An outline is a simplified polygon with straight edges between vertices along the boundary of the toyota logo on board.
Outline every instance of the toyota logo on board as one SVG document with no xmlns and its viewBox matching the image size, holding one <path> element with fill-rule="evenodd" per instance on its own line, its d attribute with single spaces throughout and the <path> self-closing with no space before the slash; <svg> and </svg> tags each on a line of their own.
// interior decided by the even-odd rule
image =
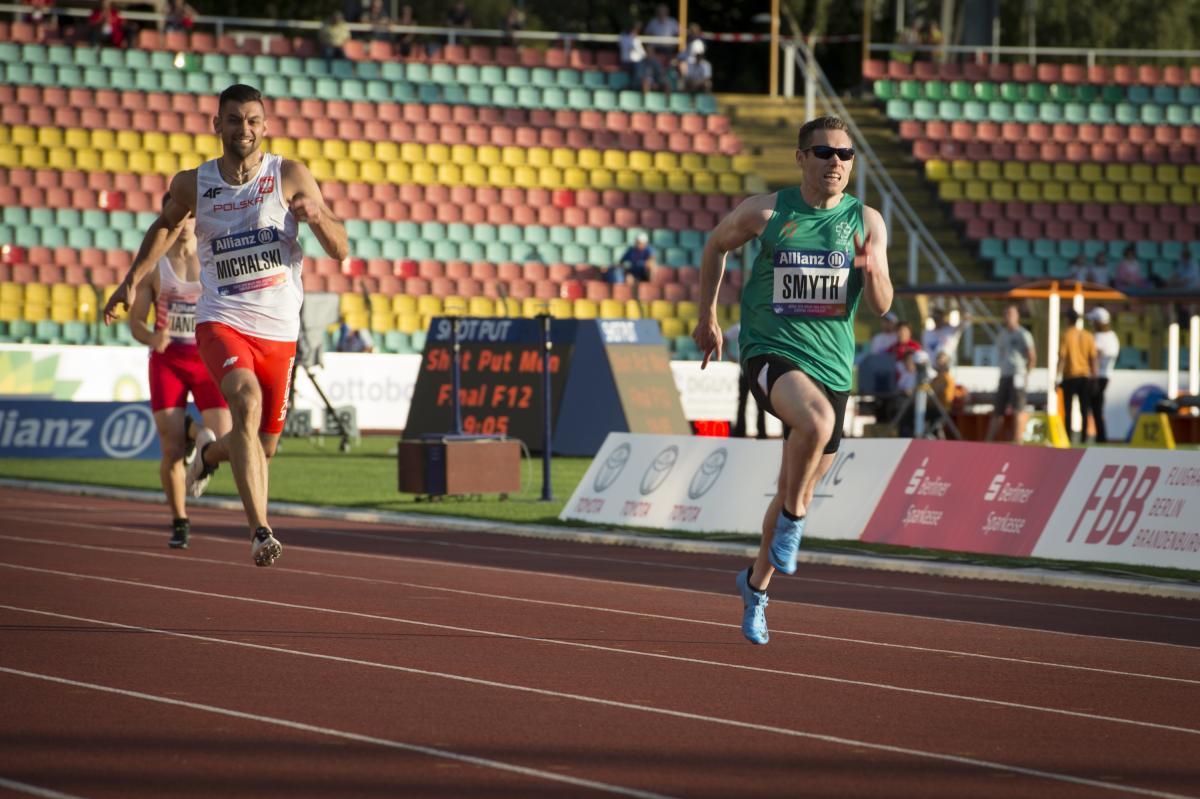
<svg viewBox="0 0 1200 799">
<path fill-rule="evenodd" d="M 617 479 L 627 464 L 631 454 L 631 447 L 630 443 L 624 443 L 615 449 L 605 460 L 594 479 L 593 488 L 598 493 L 607 490 Z"/>
<path fill-rule="evenodd" d="M 677 462 L 679 449 L 673 445 L 667 447 L 658 454 L 648 467 L 641 481 L 640 490 L 642 495 L 647 495 L 658 489 L 667 478 Z"/>
<path fill-rule="evenodd" d="M 702 462 L 693 476 L 689 485 L 688 494 L 690 499 L 697 500 L 709 491 L 720 476 L 726 463 L 728 455 L 726 448 L 720 448 L 712 453 Z"/>
</svg>

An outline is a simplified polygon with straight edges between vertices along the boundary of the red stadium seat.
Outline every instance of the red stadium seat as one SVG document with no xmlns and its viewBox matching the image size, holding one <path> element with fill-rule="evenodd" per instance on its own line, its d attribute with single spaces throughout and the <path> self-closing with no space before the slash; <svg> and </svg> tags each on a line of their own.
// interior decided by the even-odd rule
<svg viewBox="0 0 1200 799">
<path fill-rule="evenodd" d="M 1008 63 L 994 62 L 987 65 L 987 80 L 993 82 L 1006 82 L 1014 79 L 1012 65 Z"/>
<path fill-rule="evenodd" d="M 1062 82 L 1075 84 L 1087 81 L 1087 69 L 1085 65 L 1074 63 L 1065 63 L 1061 65 L 1061 74 L 1059 80 Z"/>
<path fill-rule="evenodd" d="M 427 280 L 431 280 L 435 278 L 441 278 L 445 276 L 445 266 L 443 262 L 431 259 L 424 259 L 418 262 L 418 276 Z"/>
<path fill-rule="evenodd" d="M 521 278 L 518 276 L 507 282 L 507 287 L 506 292 L 508 297 L 515 299 L 524 299 L 534 297 L 534 285 L 531 281 Z M 504 285 L 504 281 L 499 281 L 500 285 Z"/>
<path fill-rule="evenodd" d="M 555 226 L 559 226 L 564 224 L 564 217 L 563 210 L 552 205 L 548 205 L 537 208 L 537 215 L 536 224 L 548 227 Z"/>
</svg>

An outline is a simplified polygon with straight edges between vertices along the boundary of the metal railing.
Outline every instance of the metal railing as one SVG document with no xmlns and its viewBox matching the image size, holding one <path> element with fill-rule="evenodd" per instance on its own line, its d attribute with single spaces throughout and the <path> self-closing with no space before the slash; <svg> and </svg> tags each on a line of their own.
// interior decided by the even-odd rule
<svg viewBox="0 0 1200 799">
<path fill-rule="evenodd" d="M 1039 57 L 1065 57 L 1071 59 L 1082 59 L 1088 67 L 1095 66 L 1097 58 L 1123 59 L 1130 61 L 1151 59 L 1200 60 L 1200 50 L 1161 50 L 1106 48 L 1084 48 L 999 45 L 912 45 L 893 43 L 873 43 L 868 46 L 871 52 L 915 54 L 923 52 L 935 57 L 945 54 L 962 54 L 975 58 L 985 55 L 996 61 L 1001 56 L 1023 57 L 1035 65 Z"/>
</svg>

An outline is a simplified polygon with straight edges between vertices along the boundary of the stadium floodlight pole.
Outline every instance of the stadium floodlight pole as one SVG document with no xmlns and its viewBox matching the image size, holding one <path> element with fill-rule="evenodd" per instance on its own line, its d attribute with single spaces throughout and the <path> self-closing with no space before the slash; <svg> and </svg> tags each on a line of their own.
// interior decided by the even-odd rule
<svg viewBox="0 0 1200 799">
<path fill-rule="evenodd" d="M 461 435 L 463 431 L 461 408 L 461 344 L 459 334 L 459 317 L 456 315 L 451 317 L 452 361 L 452 393 L 453 435 Z"/>
<path fill-rule="evenodd" d="M 551 324 L 552 316 L 547 312 L 538 316 L 541 322 L 543 389 L 543 479 L 541 501 L 551 501 L 553 497 L 551 478 L 552 444 L 552 401 L 551 356 L 553 345 L 551 337 Z"/>
</svg>

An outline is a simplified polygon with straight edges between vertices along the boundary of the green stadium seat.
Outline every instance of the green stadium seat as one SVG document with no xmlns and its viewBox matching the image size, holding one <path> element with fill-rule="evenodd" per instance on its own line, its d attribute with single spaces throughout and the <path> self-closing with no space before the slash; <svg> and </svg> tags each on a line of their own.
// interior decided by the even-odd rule
<svg viewBox="0 0 1200 799">
<path fill-rule="evenodd" d="M 1153 126 L 1162 125 L 1165 119 L 1164 107 L 1150 103 L 1141 107 L 1140 112 L 1140 120 L 1142 124 Z"/>
<path fill-rule="evenodd" d="M 1176 102 L 1178 98 L 1178 92 L 1175 86 L 1161 84 L 1152 87 L 1152 93 L 1151 102 L 1156 104 L 1165 106 Z"/>
<path fill-rule="evenodd" d="M 1022 84 L 1010 82 L 1006 82 L 999 85 L 999 95 L 1002 100 L 1009 103 L 1014 103 L 1025 99 L 1025 94 Z"/>
<path fill-rule="evenodd" d="M 556 69 L 557 86 L 566 89 L 574 88 L 582 85 L 582 74 L 579 70 L 569 69 Z M 612 75 L 627 75 L 623 72 L 617 72 Z"/>
<path fill-rule="evenodd" d="M 995 259 L 1004 255 L 1005 247 L 1003 240 L 993 238 L 985 238 L 980 241 L 980 257 L 987 259 Z"/>
<path fill-rule="evenodd" d="M 1113 115 L 1112 106 L 1103 102 L 1093 102 L 1088 107 L 1088 121 L 1095 124 L 1111 124 L 1113 121 Z"/>
<path fill-rule="evenodd" d="M 35 337 L 35 327 L 34 323 L 24 320 L 14 320 L 9 323 L 8 334 L 12 341 L 19 343 L 31 343 Z"/>
<path fill-rule="evenodd" d="M 1063 121 L 1064 111 L 1064 106 L 1058 102 L 1048 101 L 1039 103 L 1036 107 L 1038 117 L 1043 123 L 1051 124 Z"/>
<path fill-rule="evenodd" d="M 961 103 L 970 100 L 975 99 L 975 92 L 973 84 L 967 81 L 957 80 L 949 84 L 949 97 Z"/>
<path fill-rule="evenodd" d="M 924 88 L 924 97 L 931 100 L 938 101 L 948 98 L 948 90 L 945 84 L 940 81 L 925 81 Z"/>
<path fill-rule="evenodd" d="M 88 323 L 80 321 L 66 321 L 62 327 L 62 338 L 65 343 L 79 345 L 87 343 L 91 338 L 91 331 Z"/>
<path fill-rule="evenodd" d="M 414 331 L 409 336 L 411 349 L 415 352 L 423 352 L 425 345 L 427 335 L 426 331 Z"/>
<path fill-rule="evenodd" d="M 1043 259 L 1047 259 L 1058 256 L 1056 242 L 1049 239 L 1040 238 L 1034 240 L 1032 252 L 1036 256 Z"/>
<path fill-rule="evenodd" d="M 407 251 L 404 242 L 397 238 L 389 238 L 382 239 L 381 253 L 381 257 L 393 260 L 403 259 L 407 256 Z"/>
<path fill-rule="evenodd" d="M 1079 102 L 1070 102 L 1063 105 L 1062 109 L 1063 115 L 1063 121 L 1076 125 L 1084 124 L 1088 122 L 1088 110 L 1087 106 Z"/>
<path fill-rule="evenodd" d="M 1039 112 L 1039 105 L 1032 102 L 1023 102 L 1016 103 L 1012 106 L 1013 118 L 1018 122 L 1029 124 L 1028 123 L 1036 122 L 1041 120 L 1041 116 Z"/>
<path fill-rule="evenodd" d="M 505 82 L 509 85 L 516 87 L 527 85 L 530 83 L 530 73 L 527 68 L 519 66 L 510 66 L 505 69 Z"/>
<path fill-rule="evenodd" d="M 939 120 L 938 105 L 931 100 L 920 99 L 913 102 L 912 109 L 912 118 L 923 121 Z"/>
<path fill-rule="evenodd" d="M 399 330 L 393 330 L 385 333 L 383 337 L 383 347 L 384 351 L 394 353 L 408 353 L 412 351 L 409 335 Z"/>
<path fill-rule="evenodd" d="M 542 104 L 546 107 L 554 109 L 566 107 L 566 92 L 562 89 L 556 86 L 542 88 Z"/>
<path fill-rule="evenodd" d="M 8 63 L 20 61 L 20 47 L 16 43 L 10 42 L 0 42 L 0 63 Z M 63 48 L 55 48 L 56 52 L 70 54 L 70 50 Z M 69 60 L 68 63 L 73 63 L 73 60 Z"/>
<path fill-rule="evenodd" d="M 877 99 L 886 102 L 897 96 L 896 86 L 891 80 L 885 79 L 876 79 L 873 84 L 873 92 Z"/>
<path fill-rule="evenodd" d="M 532 85 L 543 87 L 548 87 L 557 85 L 557 80 L 555 76 L 554 71 L 544 67 L 535 67 L 529 71 L 529 80 Z"/>
<path fill-rule="evenodd" d="M 952 100 L 941 100 L 937 105 L 937 114 L 940 119 L 947 121 L 955 121 L 962 118 L 962 108 L 959 102 Z"/>
<path fill-rule="evenodd" d="M 1013 115 L 1014 105 L 1007 102 L 999 101 L 994 101 L 987 104 L 987 114 L 986 119 L 995 122 L 1000 123 L 1012 121 Z"/>
<path fill-rule="evenodd" d="M 93 54 L 98 53 L 98 57 L 93 60 L 99 64 L 110 68 L 125 66 L 124 51 L 109 47 L 102 47 L 97 50 L 93 50 Z M 27 63 L 36 63 L 33 59 L 26 58 Z"/>
<path fill-rule="evenodd" d="M 1005 250 L 1008 255 L 1018 258 L 1027 257 L 1031 256 L 1031 249 L 1029 240 L 1020 238 L 1010 238 L 1005 241 Z"/>
<path fill-rule="evenodd" d="M 31 75 L 30 82 L 36 85 L 44 86 L 53 85 L 56 79 L 57 69 L 55 65 L 44 63 L 31 65 Z"/>
<path fill-rule="evenodd" d="M 36 323 L 34 331 L 33 337 L 37 342 L 47 344 L 61 344 L 63 338 L 62 327 L 59 323 L 49 320 L 41 320 Z M 122 327 L 128 327 L 125 325 L 119 325 Z"/>
<path fill-rule="evenodd" d="M 419 96 L 417 88 L 413 83 L 403 81 L 392 84 L 391 89 L 391 96 L 394 101 L 400 103 L 412 103 L 417 101 Z"/>
<path fill-rule="evenodd" d="M 31 75 L 31 69 L 27 64 L 14 62 L 10 62 L 2 65 L 4 69 L 5 82 L 12 84 L 26 84 L 30 83 Z"/>
<path fill-rule="evenodd" d="M 607 73 L 596 71 L 588 71 L 583 73 L 583 85 L 589 88 L 598 89 L 609 88 L 609 83 Z"/>
<path fill-rule="evenodd" d="M 1135 84 L 1127 87 L 1125 101 L 1131 104 L 1139 105 L 1152 102 L 1152 93 L 1150 87 L 1139 84 Z"/>
<path fill-rule="evenodd" d="M 898 95 L 902 98 L 911 101 L 916 101 L 925 97 L 921 81 L 913 80 L 901 80 L 898 85 Z"/>
<path fill-rule="evenodd" d="M 1165 107 L 1165 120 L 1168 125 L 1181 126 L 1192 124 L 1189 112 L 1185 106 L 1173 103 Z"/>
<path fill-rule="evenodd" d="M 504 68 L 494 65 L 484 65 L 478 68 L 478 82 L 490 85 L 497 85 L 505 82 L 505 72 Z"/>
<path fill-rule="evenodd" d="M 1049 86 L 1049 100 L 1059 103 L 1064 103 L 1073 101 L 1076 96 L 1075 88 L 1072 84 L 1058 83 L 1054 83 Z"/>
<path fill-rule="evenodd" d="M 1190 84 L 1178 88 L 1178 103 L 1187 106 L 1194 106 L 1200 103 L 1200 86 Z"/>
</svg>

